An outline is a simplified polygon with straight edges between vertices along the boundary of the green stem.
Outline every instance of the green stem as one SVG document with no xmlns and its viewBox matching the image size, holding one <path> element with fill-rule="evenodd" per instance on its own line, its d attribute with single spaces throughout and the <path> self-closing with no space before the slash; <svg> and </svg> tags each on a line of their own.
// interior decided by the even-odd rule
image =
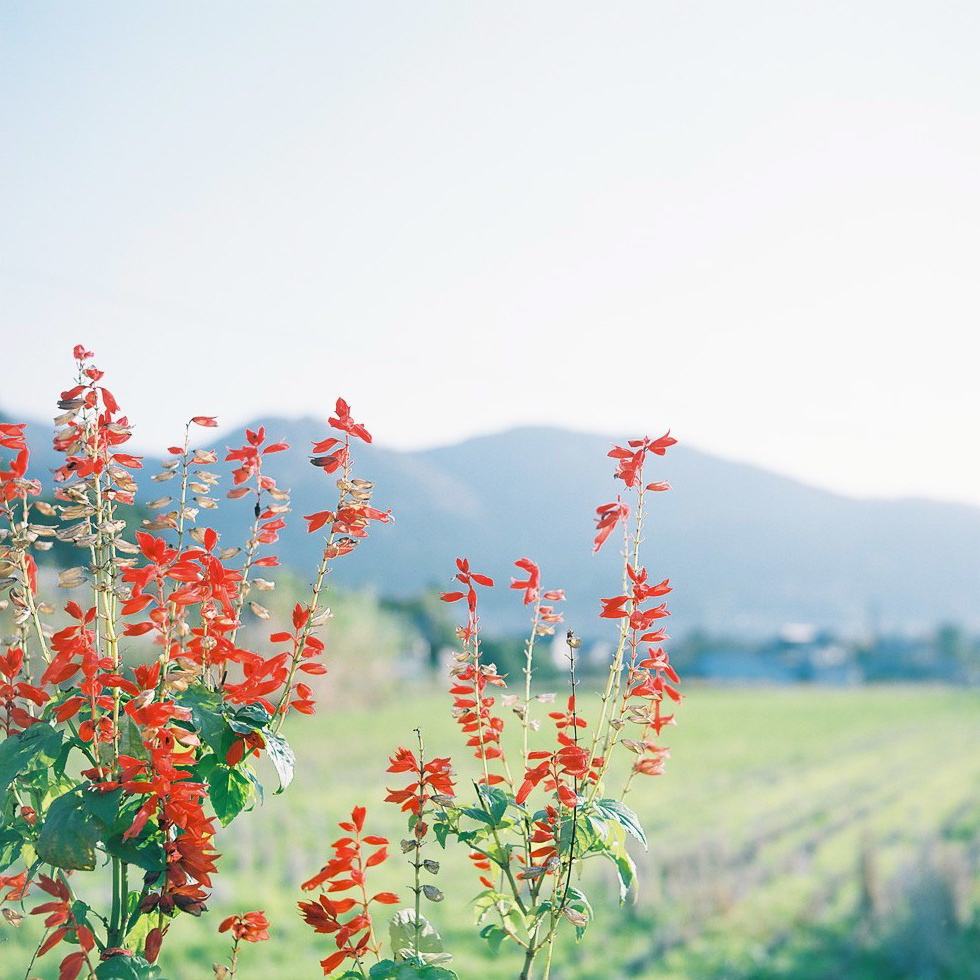
<svg viewBox="0 0 980 980">
<path fill-rule="evenodd" d="M 422 863 L 420 854 L 423 843 L 422 839 L 416 835 L 416 846 L 414 850 L 414 892 L 415 896 L 414 925 L 415 938 L 414 947 L 415 956 L 420 956 L 420 949 L 421 927 L 420 921 L 421 913 L 421 871 Z M 424 784 L 425 780 L 424 759 L 424 746 L 420 728 L 415 728 L 415 732 L 417 736 L 419 750 L 418 767 L 418 778 L 419 806 L 418 821 L 423 822 L 425 817 L 424 798 Z"/>
<path fill-rule="evenodd" d="M 120 893 L 121 887 L 121 860 L 113 856 L 111 860 L 112 868 L 112 890 L 110 919 L 107 937 L 107 943 L 110 948 L 118 947 L 121 943 L 120 929 L 121 909 Z"/>
</svg>

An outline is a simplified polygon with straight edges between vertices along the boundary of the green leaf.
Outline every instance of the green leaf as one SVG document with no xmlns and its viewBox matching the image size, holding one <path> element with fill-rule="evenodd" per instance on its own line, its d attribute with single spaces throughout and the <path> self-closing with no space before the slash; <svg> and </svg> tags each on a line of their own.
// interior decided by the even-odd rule
<svg viewBox="0 0 980 980">
<path fill-rule="evenodd" d="M 626 849 L 623 835 L 620 829 L 618 835 L 612 835 L 608 848 L 602 853 L 616 866 L 619 882 L 620 904 L 624 903 L 628 894 L 629 890 L 635 879 L 636 873 L 635 864 Z M 618 830 L 618 825 L 614 828 Z"/>
<path fill-rule="evenodd" d="M 266 743 L 266 750 L 275 768 L 279 778 L 280 784 L 277 794 L 283 792 L 292 780 L 295 766 L 295 756 L 291 748 L 283 737 L 273 732 L 265 731 L 261 733 Z"/>
<path fill-rule="evenodd" d="M 12 828 L 0 830 L 0 873 L 8 868 L 19 858 L 25 843 L 25 838 Z"/>
<path fill-rule="evenodd" d="M 85 795 L 76 789 L 55 799 L 49 807 L 38 839 L 35 846 L 38 857 L 45 862 L 64 869 L 93 870 L 96 866 L 96 845 L 108 834 L 105 824 L 87 809 Z"/>
<path fill-rule="evenodd" d="M 218 765 L 218 757 L 213 753 L 205 753 L 200 757 L 195 765 L 191 768 L 195 781 L 207 781 L 210 776 Z"/>
<path fill-rule="evenodd" d="M 96 968 L 95 976 L 100 980 L 140 980 L 140 976 L 135 966 L 130 963 L 131 957 L 115 956 L 103 962 Z"/>
<path fill-rule="evenodd" d="M 398 911 L 392 918 L 389 928 L 390 943 L 396 961 L 415 960 L 427 965 L 433 965 L 450 962 L 452 958 L 451 954 L 445 952 L 442 939 L 430 922 L 423 916 L 419 916 L 417 928 L 414 909 L 407 908 Z"/>
<path fill-rule="evenodd" d="M 138 838 L 124 839 L 123 833 L 115 833 L 103 842 L 104 849 L 109 855 L 149 872 L 162 873 L 166 867 L 166 859 L 161 840 L 154 834 L 148 837 L 141 834 Z"/>
<path fill-rule="evenodd" d="M 247 805 L 251 796 L 251 784 L 247 776 L 235 768 L 218 763 L 207 777 L 211 802 L 215 812 L 223 826 L 227 826 Z"/>
<path fill-rule="evenodd" d="M 6 738 L 0 745 L 0 797 L 5 795 L 10 784 L 16 778 L 32 771 L 50 768 L 58 755 L 62 740 L 61 734 L 46 723 L 39 722 L 22 731 Z"/>
<path fill-rule="evenodd" d="M 81 741 L 73 737 L 64 741 L 58 753 L 51 766 L 52 771 L 58 780 L 63 780 L 69 757 L 73 748 L 82 746 Z"/>
<path fill-rule="evenodd" d="M 567 817 L 560 822 L 558 839 L 559 849 L 564 856 L 569 854 L 574 858 L 580 858 L 590 851 L 600 851 L 605 850 L 604 838 L 608 836 L 609 828 L 606 822 L 580 814 L 577 818 Z"/>
<path fill-rule="evenodd" d="M 483 928 L 480 932 L 480 937 L 486 940 L 491 953 L 495 955 L 499 952 L 500 946 L 507 937 L 505 930 L 499 926 L 491 924 Z"/>
<path fill-rule="evenodd" d="M 257 796 L 260 803 L 264 803 L 264 790 L 263 785 L 259 781 L 251 767 L 247 766 L 239 766 L 239 770 L 251 784 Z"/>
<path fill-rule="evenodd" d="M 228 724 L 222 712 L 223 703 L 219 694 L 209 690 L 202 685 L 197 684 L 188 687 L 185 691 L 176 695 L 175 700 L 182 706 L 190 710 L 192 727 L 199 735 L 202 741 L 216 753 L 222 753 L 222 743 L 229 730 Z"/>
<path fill-rule="evenodd" d="M 481 785 L 479 789 L 480 794 L 489 812 L 490 819 L 490 823 L 495 826 L 499 824 L 511 799 L 504 792 L 497 787 L 487 787 Z"/>
<path fill-rule="evenodd" d="M 121 788 L 107 792 L 97 792 L 87 791 L 92 784 L 86 783 L 80 787 L 83 808 L 105 827 L 107 831 L 116 826 L 119 806 L 123 792 Z"/>
<path fill-rule="evenodd" d="M 452 971 L 438 966 L 417 964 L 405 962 L 397 962 L 385 959 L 379 962 L 371 967 L 368 974 L 369 980 L 458 980 L 457 975 Z M 353 971 L 348 971 L 341 975 L 337 980 L 362 980 L 363 974 Z"/>
<path fill-rule="evenodd" d="M 146 750 L 142 743 L 141 730 L 127 714 L 123 713 L 119 719 L 118 727 L 119 737 L 119 753 L 136 758 L 146 758 Z M 187 728 L 186 724 L 181 726 Z"/>
<path fill-rule="evenodd" d="M 471 902 L 474 909 L 475 917 L 475 922 L 478 924 L 482 921 L 499 900 L 506 902 L 505 896 L 493 890 L 489 889 L 478 894 Z"/>
<path fill-rule="evenodd" d="M 577 940 L 581 940 L 584 936 L 588 925 L 594 918 L 594 912 L 586 896 L 580 891 L 571 885 L 567 890 L 565 904 L 567 908 L 585 917 L 585 923 L 580 925 L 572 919 L 574 926 Z"/>
<path fill-rule="evenodd" d="M 123 944 L 124 948 L 131 949 L 143 949 L 147 935 L 154 926 L 155 922 L 155 917 L 151 915 L 140 915 L 126 933 L 124 939 Z"/>
<path fill-rule="evenodd" d="M 506 918 L 510 923 L 512 931 L 517 935 L 524 933 L 527 927 L 524 914 L 517 907 L 513 907 L 506 912 Z"/>
<path fill-rule="evenodd" d="M 472 807 L 464 807 L 459 810 L 464 815 L 491 826 L 493 825 L 492 819 L 489 813 L 480 808 Z"/>
<path fill-rule="evenodd" d="M 270 722 L 271 716 L 266 708 L 259 703 L 240 706 L 231 716 L 226 716 L 227 724 L 236 734 L 245 735 L 264 729 Z"/>
<path fill-rule="evenodd" d="M 164 980 L 160 966 L 149 964 L 141 955 L 115 956 L 100 963 L 95 972 L 96 980 Z"/>
<path fill-rule="evenodd" d="M 599 799 L 595 805 L 597 811 L 605 818 L 614 820 L 620 824 L 624 829 L 628 833 L 641 843 L 644 849 L 648 849 L 648 844 L 642 827 L 636 814 L 621 802 L 614 799 Z"/>
</svg>

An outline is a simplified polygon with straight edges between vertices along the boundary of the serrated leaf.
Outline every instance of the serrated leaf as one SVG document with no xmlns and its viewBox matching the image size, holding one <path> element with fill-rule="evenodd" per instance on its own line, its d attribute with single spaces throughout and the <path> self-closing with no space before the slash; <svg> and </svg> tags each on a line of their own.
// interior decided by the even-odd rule
<svg viewBox="0 0 980 980">
<path fill-rule="evenodd" d="M 265 731 L 261 734 L 266 744 L 266 751 L 276 770 L 280 784 L 276 794 L 283 792 L 293 779 L 295 764 L 295 755 L 285 738 L 273 732 Z"/>
</svg>

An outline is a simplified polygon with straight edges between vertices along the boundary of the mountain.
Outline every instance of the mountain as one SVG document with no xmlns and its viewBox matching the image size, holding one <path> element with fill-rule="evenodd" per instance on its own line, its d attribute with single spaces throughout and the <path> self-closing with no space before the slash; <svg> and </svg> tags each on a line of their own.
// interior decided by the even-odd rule
<svg viewBox="0 0 980 980">
<path fill-rule="evenodd" d="M 949 620 L 980 629 L 980 508 L 921 500 L 857 500 L 816 489 L 753 466 L 727 461 L 678 445 L 663 458 L 651 457 L 646 477 L 671 482 L 671 492 L 650 495 L 644 556 L 653 578 L 671 578 L 671 629 L 677 636 L 697 627 L 734 636 L 758 637 L 792 621 L 852 632 L 868 627 L 914 631 Z M 410 597 L 429 587 L 450 589 L 456 556 L 468 556 L 474 569 L 490 574 L 499 585 L 481 600 L 485 625 L 490 632 L 523 628 L 527 618 L 517 595 L 507 589 L 517 558 L 528 556 L 541 565 L 544 587 L 566 589 L 566 622 L 585 637 L 598 632 L 598 598 L 620 592 L 616 541 L 612 538 L 597 557 L 591 551 L 596 506 L 613 500 L 622 485 L 612 479 L 613 463 L 605 454 L 617 439 L 550 428 L 522 428 L 438 448 L 409 453 L 355 444 L 355 475 L 375 481 L 374 506 L 394 511 L 394 524 L 373 526 L 371 538 L 331 572 L 338 585 L 375 588 L 383 596 Z M 282 561 L 304 572 L 315 564 L 321 535 L 307 535 L 300 515 L 331 507 L 334 497 L 333 478 L 308 463 L 306 448 L 327 434 L 323 422 L 263 418 L 249 427 L 265 425 L 270 439 L 284 438 L 294 449 L 268 458 L 268 470 L 293 493 L 292 514 L 279 550 Z M 229 544 L 248 517 L 247 501 L 224 501 L 213 523 Z M 39 475 L 55 465 L 34 435 L 47 429 L 32 424 L 28 431 L 36 448 L 32 470 Z M 207 440 L 208 430 L 198 430 L 202 445 L 237 446 L 245 440 L 241 430 Z"/>
</svg>

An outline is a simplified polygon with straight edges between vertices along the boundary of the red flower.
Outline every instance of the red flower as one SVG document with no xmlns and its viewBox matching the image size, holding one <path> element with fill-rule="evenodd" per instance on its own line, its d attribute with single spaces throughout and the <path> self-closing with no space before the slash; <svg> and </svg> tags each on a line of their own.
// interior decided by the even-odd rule
<svg viewBox="0 0 980 980">
<path fill-rule="evenodd" d="M 628 444 L 630 449 L 615 447 L 607 454 L 611 457 L 620 460 L 615 476 L 623 480 L 627 487 L 633 488 L 637 486 L 641 479 L 642 468 L 648 452 L 663 456 L 669 446 L 676 444 L 676 440 L 671 437 L 669 432 L 655 441 L 646 437 L 636 440 L 630 440 Z"/>
<path fill-rule="evenodd" d="M 613 530 L 619 523 L 628 519 L 630 512 L 629 506 L 618 497 L 615 502 L 600 506 L 595 510 L 598 516 L 596 520 L 597 532 L 594 540 L 593 553 L 598 552 Z"/>
<path fill-rule="evenodd" d="M 350 821 L 341 822 L 339 826 L 347 834 L 333 843 L 334 857 L 314 877 L 302 884 L 303 890 L 312 890 L 326 883 L 326 894 L 321 894 L 317 901 L 297 903 L 304 919 L 317 933 L 332 935 L 338 951 L 320 962 L 326 976 L 348 958 L 359 961 L 367 952 L 380 952 L 380 943 L 375 939 L 369 906 L 373 903 L 384 904 L 398 904 L 398 896 L 390 892 L 379 892 L 369 898 L 365 886 L 365 870 L 383 862 L 387 857 L 387 839 L 373 835 L 361 836 L 366 812 L 364 807 L 354 807 Z M 330 895 L 357 888 L 361 898 L 333 899 Z M 362 843 L 378 848 L 366 860 L 361 856 Z"/>
<path fill-rule="evenodd" d="M 269 939 L 268 927 L 269 923 L 262 909 L 241 915 L 232 915 L 223 920 L 218 928 L 218 932 L 225 932 L 230 929 L 235 940 L 255 943 Z"/>
<path fill-rule="evenodd" d="M 344 399 L 338 398 L 336 403 L 335 416 L 328 420 L 330 426 L 345 432 L 368 443 L 372 443 L 372 438 L 369 432 L 361 425 L 354 422 L 350 414 L 350 408 Z"/>
<path fill-rule="evenodd" d="M 511 579 L 511 589 L 524 589 L 524 604 L 529 605 L 538 600 L 540 589 L 540 572 L 538 566 L 529 559 L 523 558 L 515 561 L 515 565 L 525 571 L 528 577 L 523 580 Z"/>
<path fill-rule="evenodd" d="M 450 758 L 435 758 L 420 766 L 419 761 L 413 752 L 406 748 L 400 746 L 394 755 L 389 758 L 390 765 L 386 771 L 394 773 L 412 772 L 417 778 L 403 789 L 389 790 L 384 802 L 399 803 L 403 812 L 420 813 L 433 794 L 449 797 L 456 795 Z"/>
</svg>

